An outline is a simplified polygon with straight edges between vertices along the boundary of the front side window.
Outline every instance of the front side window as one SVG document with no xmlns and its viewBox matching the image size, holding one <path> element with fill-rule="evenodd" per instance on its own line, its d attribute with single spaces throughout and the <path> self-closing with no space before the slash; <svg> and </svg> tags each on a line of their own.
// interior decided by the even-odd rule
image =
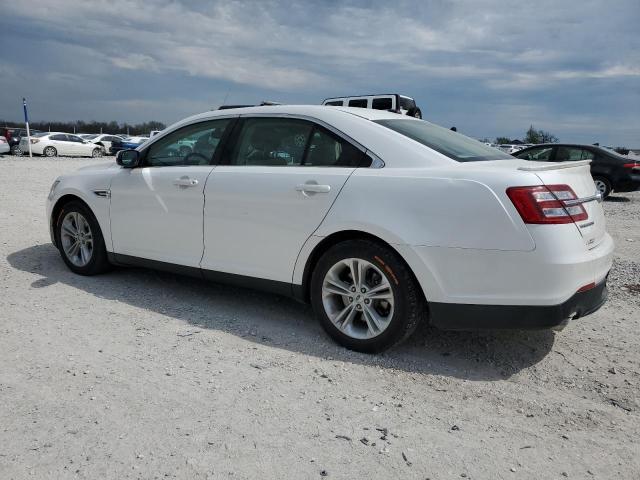
<svg viewBox="0 0 640 480">
<path fill-rule="evenodd" d="M 366 108 L 367 108 L 367 103 L 368 103 L 367 99 L 351 99 L 353 100 L 349 100 L 348 105 L 349 107 Z"/>
<path fill-rule="evenodd" d="M 282 118 L 250 118 L 245 120 L 243 127 L 231 156 L 230 165 L 263 166 L 297 166 L 302 164 L 306 146 L 313 127 L 311 123 L 303 120 Z"/>
<path fill-rule="evenodd" d="M 447 129 L 425 121 L 408 119 L 395 119 L 391 120 L 379 120 L 375 122 L 399 133 L 432 149 L 450 158 L 459 162 L 500 160 L 513 160 L 513 157 L 494 148 L 489 147 L 478 141 Z"/>
<path fill-rule="evenodd" d="M 79 143 L 83 143 L 82 137 L 81 139 L 80 137 L 73 135 L 67 135 L 67 140 L 73 142 Z"/>
<path fill-rule="evenodd" d="M 549 161 L 554 147 L 540 147 L 538 148 L 533 148 L 517 154 L 516 157 L 522 159 L 536 161 Z"/>
<path fill-rule="evenodd" d="M 336 101 L 329 101 L 325 103 L 325 105 L 330 106 L 341 106 L 343 105 L 343 101 L 342 100 L 338 100 Z"/>
<path fill-rule="evenodd" d="M 162 138 L 151 145 L 148 150 L 145 163 L 148 166 L 207 165 L 211 162 L 225 130 L 230 123 L 231 119 L 220 119 L 188 125 Z"/>
<path fill-rule="evenodd" d="M 380 98 L 374 98 L 372 101 L 372 107 L 373 109 L 384 110 L 391 110 L 393 107 L 393 103 L 392 98 L 388 97 L 382 97 Z"/>
<path fill-rule="evenodd" d="M 593 153 L 587 150 L 581 148 L 575 147 L 558 147 L 555 160 L 558 161 L 571 161 L 586 160 L 593 159 L 594 157 Z"/>
<path fill-rule="evenodd" d="M 67 141 L 67 136 L 62 134 L 57 134 L 55 135 L 51 135 L 49 138 L 54 141 Z"/>
</svg>

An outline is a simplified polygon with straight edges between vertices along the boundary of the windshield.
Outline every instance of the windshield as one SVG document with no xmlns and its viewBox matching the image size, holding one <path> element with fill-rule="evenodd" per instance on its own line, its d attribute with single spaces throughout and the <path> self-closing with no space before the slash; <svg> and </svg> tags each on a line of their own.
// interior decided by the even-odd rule
<svg viewBox="0 0 640 480">
<path fill-rule="evenodd" d="M 512 156 L 491 147 L 486 146 L 482 142 L 425 121 L 406 119 L 394 119 L 390 120 L 379 120 L 375 122 L 408 137 L 450 158 L 459 162 L 498 160 L 514 160 Z"/>
</svg>

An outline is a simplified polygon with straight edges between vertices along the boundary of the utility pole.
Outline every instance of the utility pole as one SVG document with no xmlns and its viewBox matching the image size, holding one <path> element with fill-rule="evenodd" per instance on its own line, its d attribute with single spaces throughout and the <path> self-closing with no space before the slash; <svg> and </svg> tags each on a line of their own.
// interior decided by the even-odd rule
<svg viewBox="0 0 640 480">
<path fill-rule="evenodd" d="M 23 107 L 27 136 L 28 143 L 29 157 L 32 158 L 32 154 L 31 141 L 29 123 L 28 119 L 27 104 L 26 100 L 23 96 Z"/>
</svg>

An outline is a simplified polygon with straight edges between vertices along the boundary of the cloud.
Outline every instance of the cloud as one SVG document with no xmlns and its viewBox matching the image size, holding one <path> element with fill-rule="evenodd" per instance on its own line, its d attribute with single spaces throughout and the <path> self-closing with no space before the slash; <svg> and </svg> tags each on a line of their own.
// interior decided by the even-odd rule
<svg viewBox="0 0 640 480">
<path fill-rule="evenodd" d="M 208 108 L 228 96 L 237 104 L 272 99 L 295 103 L 317 103 L 326 96 L 379 91 L 399 91 L 415 96 L 428 118 L 445 123 L 456 123 L 475 136 L 510 135 L 509 131 L 488 131 L 488 124 L 504 129 L 535 111 L 546 111 L 544 118 L 573 125 L 574 116 L 589 116 L 600 127 L 607 116 L 625 117 L 638 132 L 638 122 L 632 112 L 640 110 L 637 82 L 640 75 L 640 36 L 637 32 L 640 4 L 635 0 L 619 0 L 614 7 L 604 0 L 542 0 L 527 3 L 490 0 L 446 0 L 412 1 L 354 0 L 315 2 L 266 0 L 262 1 L 164 0 L 73 0 L 32 0 L 28 2 L 6 2 L 2 17 L 11 19 L 0 33 L 6 53 L 0 68 L 0 88 L 12 92 L 18 87 L 48 106 L 51 115 L 81 115 L 94 100 L 104 101 L 102 112 L 119 111 L 121 117 L 143 115 L 146 111 L 122 101 L 152 101 L 154 113 L 171 122 L 190 105 Z M 630 135 L 609 127 L 609 136 L 627 141 Z M 488 122 L 469 112 L 477 111 L 501 116 Z M 63 90 L 75 82 L 73 93 Z M 175 99 L 165 105 L 163 114 L 163 98 Z"/>
</svg>

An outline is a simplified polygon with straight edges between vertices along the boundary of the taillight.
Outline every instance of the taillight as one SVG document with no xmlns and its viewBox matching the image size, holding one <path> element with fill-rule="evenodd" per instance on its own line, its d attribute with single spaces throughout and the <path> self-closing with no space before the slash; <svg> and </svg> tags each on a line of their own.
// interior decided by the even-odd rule
<svg viewBox="0 0 640 480">
<path fill-rule="evenodd" d="M 567 185 L 547 185 L 541 186 L 509 187 L 506 192 L 525 223 L 534 224 L 563 224 L 586 220 L 588 215 L 582 204 L 571 204 L 570 200 L 576 200 L 577 198 L 573 190 Z"/>
<path fill-rule="evenodd" d="M 633 163 L 629 163 L 623 164 L 623 168 L 626 168 L 640 170 L 640 163 L 635 162 Z"/>
</svg>

